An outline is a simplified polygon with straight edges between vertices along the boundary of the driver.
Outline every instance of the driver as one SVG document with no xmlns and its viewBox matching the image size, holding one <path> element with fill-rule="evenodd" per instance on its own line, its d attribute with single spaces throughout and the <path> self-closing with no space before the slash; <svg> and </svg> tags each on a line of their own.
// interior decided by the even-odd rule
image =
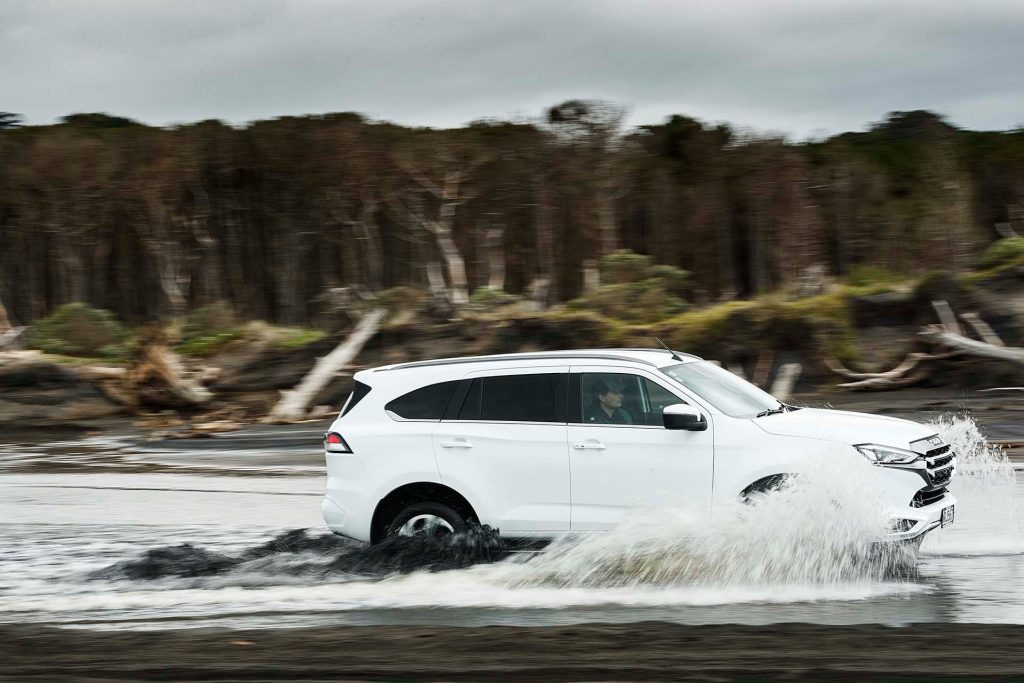
<svg viewBox="0 0 1024 683">
<path fill-rule="evenodd" d="M 614 379 L 601 379 L 594 384 L 592 395 L 593 399 L 587 409 L 585 423 L 604 424 L 615 424 L 628 425 L 635 424 L 629 412 L 622 408 L 623 398 L 623 385 Z"/>
</svg>

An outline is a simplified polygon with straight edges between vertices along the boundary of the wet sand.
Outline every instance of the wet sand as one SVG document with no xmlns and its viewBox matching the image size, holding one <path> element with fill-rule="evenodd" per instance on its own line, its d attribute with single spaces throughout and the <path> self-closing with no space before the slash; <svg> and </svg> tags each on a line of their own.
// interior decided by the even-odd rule
<svg viewBox="0 0 1024 683">
<path fill-rule="evenodd" d="M 344 627 L 236 631 L 198 630 L 113 633 L 21 626 L 0 626 L 0 681 L 103 681 L 148 680 L 256 681 L 264 680 L 339 681 L 371 680 L 440 681 L 796 680 L 950 681 L 1019 680 L 1024 673 L 1023 626 L 976 624 L 931 624 L 894 628 L 874 625 L 831 627 L 789 623 L 762 627 L 725 625 L 695 627 L 653 622 L 626 625 L 601 624 L 536 628 L 495 626 L 482 628 L 407 626 Z"/>
</svg>

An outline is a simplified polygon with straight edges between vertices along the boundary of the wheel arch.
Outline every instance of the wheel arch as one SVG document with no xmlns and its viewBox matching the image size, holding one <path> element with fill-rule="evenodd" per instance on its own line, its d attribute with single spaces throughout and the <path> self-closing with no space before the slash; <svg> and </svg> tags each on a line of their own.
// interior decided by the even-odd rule
<svg viewBox="0 0 1024 683">
<path fill-rule="evenodd" d="M 468 522 L 474 523 L 479 522 L 479 518 L 469 501 L 455 489 L 436 482 L 416 482 L 403 485 L 393 490 L 381 499 L 376 506 L 371 520 L 370 535 L 371 543 L 376 543 L 382 540 L 389 524 L 396 514 L 408 505 L 419 502 L 435 502 L 444 504 L 456 511 Z"/>
<path fill-rule="evenodd" d="M 739 499 L 744 501 L 748 500 L 749 496 L 756 493 L 765 493 L 777 490 L 786 484 L 791 478 L 795 476 L 793 473 L 786 473 L 782 472 L 764 476 L 756 480 L 744 488 L 739 494 Z"/>
</svg>

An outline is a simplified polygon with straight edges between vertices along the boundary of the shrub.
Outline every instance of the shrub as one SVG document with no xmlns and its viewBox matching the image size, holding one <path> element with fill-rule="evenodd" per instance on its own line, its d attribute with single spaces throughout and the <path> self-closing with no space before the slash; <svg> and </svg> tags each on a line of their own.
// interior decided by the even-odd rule
<svg viewBox="0 0 1024 683">
<path fill-rule="evenodd" d="M 186 315 L 181 340 L 176 349 L 179 353 L 191 356 L 209 356 L 221 349 L 226 344 L 238 338 L 241 334 L 234 311 L 227 302 L 217 302 L 195 309 Z"/>
<path fill-rule="evenodd" d="M 688 307 L 683 297 L 689 282 L 689 272 L 672 266 L 652 264 L 651 257 L 626 251 L 618 251 L 602 258 L 599 264 L 601 283 L 596 292 L 569 302 L 568 307 L 573 310 L 586 310 L 595 312 L 607 317 L 634 323 L 655 322 L 680 313 Z"/>
<path fill-rule="evenodd" d="M 228 303 L 220 301 L 193 310 L 187 314 L 183 331 L 183 339 L 187 340 L 220 334 L 234 330 L 237 325 L 237 319 L 233 310 Z"/>
<path fill-rule="evenodd" d="M 979 257 L 974 262 L 974 268 L 984 270 L 991 269 L 1018 262 L 1024 262 L 1024 237 L 1010 237 L 996 241 Z"/>
<path fill-rule="evenodd" d="M 652 258 L 647 255 L 637 254 L 628 250 L 618 250 L 601 258 L 598 265 L 602 284 L 622 284 L 636 281 L 648 277 L 652 266 Z"/>
<path fill-rule="evenodd" d="M 475 290 L 470 297 L 470 303 L 477 307 L 491 309 L 503 306 L 514 304 L 522 301 L 522 297 L 500 290 L 487 287 L 480 287 Z"/>
<path fill-rule="evenodd" d="M 852 268 L 847 274 L 844 279 L 847 284 L 853 287 L 875 287 L 875 286 L 892 284 L 904 279 L 882 267 L 871 265 L 859 265 Z"/>
<path fill-rule="evenodd" d="M 95 357 L 99 356 L 116 357 L 124 353 L 125 330 L 110 311 L 92 308 L 82 303 L 72 303 L 60 306 L 48 316 L 36 322 L 28 337 L 28 346 L 48 353 L 74 356 Z"/>
</svg>

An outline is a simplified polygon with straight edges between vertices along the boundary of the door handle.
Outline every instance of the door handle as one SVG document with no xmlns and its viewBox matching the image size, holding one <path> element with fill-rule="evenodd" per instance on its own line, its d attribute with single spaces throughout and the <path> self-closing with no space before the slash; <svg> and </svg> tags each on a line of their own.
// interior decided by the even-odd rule
<svg viewBox="0 0 1024 683">
<path fill-rule="evenodd" d="M 442 441 L 440 445 L 444 448 L 472 448 L 473 446 L 471 443 L 464 439 L 454 439 L 456 440 L 443 442 Z"/>
<path fill-rule="evenodd" d="M 589 449 L 596 450 L 604 450 L 607 448 L 604 444 L 597 442 L 577 442 L 573 444 L 574 448 L 578 450 L 585 450 Z"/>
</svg>

